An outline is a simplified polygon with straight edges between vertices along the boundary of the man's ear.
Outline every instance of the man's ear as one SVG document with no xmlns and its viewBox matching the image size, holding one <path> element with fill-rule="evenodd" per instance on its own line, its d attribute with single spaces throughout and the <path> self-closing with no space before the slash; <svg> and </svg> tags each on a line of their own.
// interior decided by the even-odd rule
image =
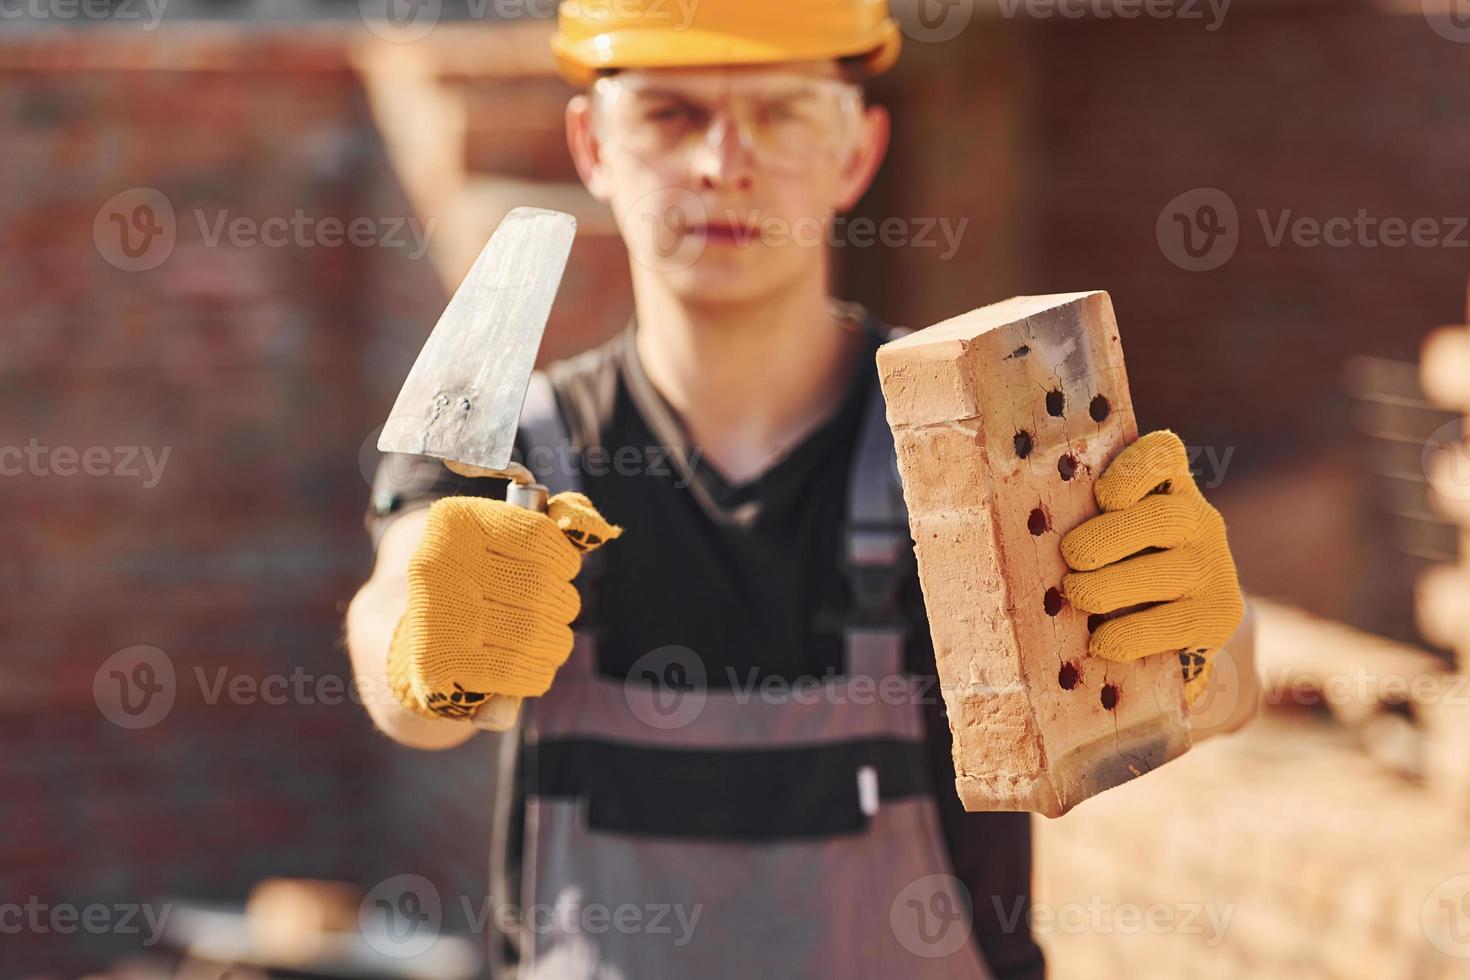
<svg viewBox="0 0 1470 980">
<path fill-rule="evenodd" d="M 841 212 L 852 208 L 870 187 L 885 156 L 889 143 L 891 128 L 890 116 L 883 106 L 868 106 L 865 110 L 856 144 L 850 153 L 840 181 L 837 208 Z"/>
<path fill-rule="evenodd" d="M 566 127 L 568 146 L 577 171 L 584 185 L 596 200 L 606 203 L 609 196 L 603 168 L 600 144 L 593 130 L 591 99 L 582 93 L 572 98 L 566 108 Z"/>
</svg>

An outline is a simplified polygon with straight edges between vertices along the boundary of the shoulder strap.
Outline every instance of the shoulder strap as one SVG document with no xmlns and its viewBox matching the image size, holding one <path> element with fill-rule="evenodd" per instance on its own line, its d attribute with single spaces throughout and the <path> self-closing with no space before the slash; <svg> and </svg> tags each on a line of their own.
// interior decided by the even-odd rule
<svg viewBox="0 0 1470 980">
<path fill-rule="evenodd" d="M 531 376 L 518 427 L 522 443 L 527 446 L 525 464 L 552 495 L 562 492 L 582 492 L 581 467 L 583 444 L 574 441 L 564 420 L 561 400 L 550 375 L 537 370 Z M 605 559 L 599 550 L 583 556 L 582 567 L 577 579 L 582 602 L 575 628 L 582 629 L 595 622 L 599 584 Z"/>
<path fill-rule="evenodd" d="M 631 329 L 626 329 L 606 343 L 547 366 L 546 373 L 561 405 L 567 433 L 572 445 L 582 450 L 601 444 L 602 429 L 611 418 L 617 389 L 618 365 L 624 351 L 631 341 Z"/>
<path fill-rule="evenodd" d="M 876 378 L 869 396 L 847 487 L 848 521 L 844 529 L 846 568 L 851 580 L 855 603 L 853 626 L 895 625 L 901 623 L 898 606 L 898 589 L 902 579 L 912 568 L 913 554 L 892 432 L 886 419 L 886 404 Z"/>
<path fill-rule="evenodd" d="M 847 491 L 849 520 L 848 560 L 858 564 L 893 564 L 909 542 L 906 511 L 898 470 L 893 436 L 886 419 L 886 404 L 880 389 L 875 381 L 869 395 Z"/>
<path fill-rule="evenodd" d="M 555 390 L 548 375 L 540 370 L 532 373 L 521 413 L 518 434 L 522 443 L 527 446 L 525 464 L 552 494 L 568 491 L 580 491 L 579 467 L 575 466 L 574 451 L 567 428 L 562 419 Z"/>
</svg>

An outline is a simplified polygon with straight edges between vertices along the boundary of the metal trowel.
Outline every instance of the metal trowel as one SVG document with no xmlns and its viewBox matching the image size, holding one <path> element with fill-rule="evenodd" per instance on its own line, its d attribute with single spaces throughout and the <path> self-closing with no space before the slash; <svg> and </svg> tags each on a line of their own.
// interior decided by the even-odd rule
<svg viewBox="0 0 1470 980">
<path fill-rule="evenodd" d="M 522 206 L 511 211 L 498 226 L 442 314 L 408 374 L 376 445 L 380 451 L 433 456 L 460 476 L 510 479 L 505 500 L 519 507 L 546 512 L 548 492 L 523 465 L 512 460 L 519 419 L 545 326 L 565 269 L 576 229 L 575 218 L 565 213 Z M 522 699 L 495 694 L 473 712 L 472 721 L 480 728 L 501 731 L 514 725 Z"/>
</svg>

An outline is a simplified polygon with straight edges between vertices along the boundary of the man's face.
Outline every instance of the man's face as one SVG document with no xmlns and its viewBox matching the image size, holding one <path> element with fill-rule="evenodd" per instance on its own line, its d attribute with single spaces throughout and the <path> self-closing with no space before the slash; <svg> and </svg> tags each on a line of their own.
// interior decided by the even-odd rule
<svg viewBox="0 0 1470 980">
<path fill-rule="evenodd" d="M 738 302 L 770 294 L 823 266 L 828 224 L 833 213 L 851 206 L 866 188 L 886 140 L 886 119 L 879 110 L 864 108 L 859 88 L 842 80 L 834 63 L 822 62 L 753 68 L 629 70 L 600 80 L 585 101 L 574 101 L 570 118 L 573 149 L 590 190 L 611 205 L 633 259 L 665 282 L 672 291 L 696 303 Z"/>
</svg>

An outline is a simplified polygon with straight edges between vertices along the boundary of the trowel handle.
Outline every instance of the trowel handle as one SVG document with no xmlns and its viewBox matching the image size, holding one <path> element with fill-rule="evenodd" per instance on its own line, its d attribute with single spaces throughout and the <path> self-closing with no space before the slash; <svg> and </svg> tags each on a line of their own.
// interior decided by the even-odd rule
<svg viewBox="0 0 1470 980">
<path fill-rule="evenodd" d="M 472 723 L 480 729 L 499 732 L 508 730 L 515 725 L 523 698 L 505 695 L 493 695 L 478 708 L 472 718 Z M 549 495 L 548 487 L 535 482 L 525 483 L 512 481 L 507 488 L 506 501 L 512 505 L 543 513 L 547 511 Z"/>
</svg>

